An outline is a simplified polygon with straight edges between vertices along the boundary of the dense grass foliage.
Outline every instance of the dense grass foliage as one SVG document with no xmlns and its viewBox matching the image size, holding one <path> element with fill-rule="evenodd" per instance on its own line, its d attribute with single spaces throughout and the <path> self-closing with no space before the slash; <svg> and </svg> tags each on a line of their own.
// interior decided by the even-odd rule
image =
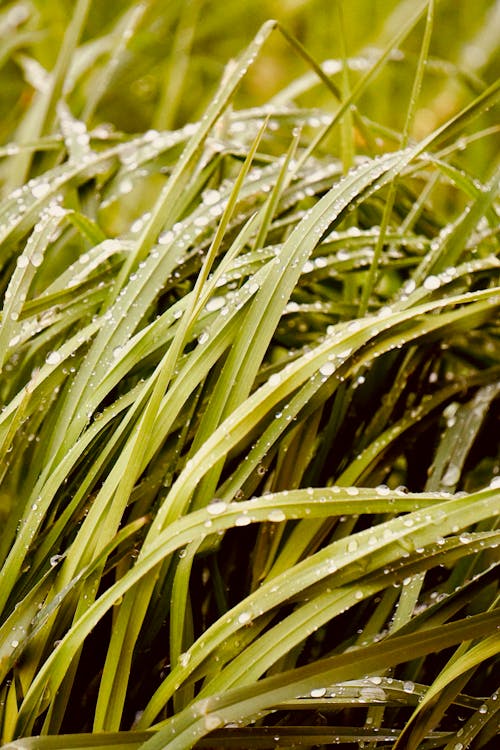
<svg viewBox="0 0 500 750">
<path fill-rule="evenodd" d="M 283 9 L 283 24 L 266 20 L 250 42 L 250 6 L 228 3 L 225 16 L 210 3 L 101 4 L 78 0 L 68 20 L 62 4 L 13 2 L 1 10 L 3 80 L 7 81 L 2 127 L 0 229 L 2 311 L 0 321 L 0 736 L 5 748 L 17 749 L 287 747 L 487 748 L 498 728 L 500 433 L 500 304 L 498 114 L 500 84 L 492 73 L 499 54 L 491 35 L 499 4 L 479 3 L 472 18 L 461 8 L 448 59 L 443 56 L 442 3 L 388 3 L 366 47 L 359 42 L 375 11 L 355 24 L 347 6 L 306 3 Z M 214 38 L 244 48 L 222 71 L 204 61 Z M 336 30 L 336 58 L 325 59 L 326 23 Z M 130 81 L 133 69 L 154 93 L 143 101 Z M 171 54 L 159 65 L 158 44 L 168 29 Z"/>
</svg>

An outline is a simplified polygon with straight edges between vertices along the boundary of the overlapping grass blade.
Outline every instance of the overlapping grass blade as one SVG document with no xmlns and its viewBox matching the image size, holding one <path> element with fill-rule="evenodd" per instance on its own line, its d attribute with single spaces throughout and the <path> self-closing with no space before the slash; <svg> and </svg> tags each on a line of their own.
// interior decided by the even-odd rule
<svg viewBox="0 0 500 750">
<path fill-rule="evenodd" d="M 176 716 L 168 726 L 143 745 L 144 750 L 158 750 L 168 742 L 172 750 L 193 747 L 198 739 L 222 724 L 237 721 L 243 708 L 245 715 L 253 715 L 295 695 L 302 690 L 313 690 L 318 684 L 331 683 L 358 673 L 360 669 L 366 674 L 385 668 L 406 659 L 410 650 L 416 656 L 430 653 L 471 637 L 490 632 L 500 618 L 499 613 L 488 613 L 434 629 L 429 629 L 425 634 L 425 638 L 417 640 L 412 636 L 396 636 L 385 643 L 358 649 L 355 664 L 350 653 L 325 659 L 323 665 L 318 662 L 278 676 L 267 678 L 248 688 L 239 688 L 204 700 Z"/>
<path fill-rule="evenodd" d="M 151 131 L 135 136 L 88 124 L 113 107 L 106 95 L 152 31 L 152 8 L 132 8 L 78 47 L 89 4 L 80 2 L 47 90 L 36 94 L 15 139 L 1 150 L 7 194 L 0 207 L 3 311 L 0 323 L 1 394 L 0 584 L 0 728 L 2 740 L 31 747 L 169 746 L 186 748 L 215 729 L 214 742 L 265 742 L 265 730 L 290 723 L 303 700 L 316 711 L 353 706 L 364 691 L 369 713 L 354 712 L 338 737 L 375 743 L 375 730 L 387 724 L 387 741 L 427 745 L 452 743 L 457 705 L 466 710 L 465 737 L 488 738 L 495 720 L 488 674 L 478 674 L 478 664 L 496 655 L 498 456 L 491 440 L 498 406 L 498 170 L 473 156 L 490 148 L 498 130 L 485 110 L 498 102 L 499 83 L 487 84 L 429 55 L 433 2 L 420 4 L 380 53 L 349 57 L 346 40 L 336 63 L 321 63 L 299 43 L 291 43 L 326 90 L 341 102 L 331 115 L 306 75 L 264 105 L 234 112 L 235 92 L 276 23 L 266 23 L 240 60 L 230 65 L 203 118 L 174 132 Z M 371 101 L 370 82 L 380 74 L 379 99 L 386 97 L 394 70 L 408 82 L 414 55 L 398 49 L 427 9 L 428 17 L 406 120 L 400 132 Z M 451 116 L 432 96 L 444 74 L 463 86 Z M 178 27 L 178 43 L 198 65 L 192 3 Z M 33 81 L 37 53 L 29 30 L 14 69 Z M 419 95 L 428 114 L 449 118 L 417 143 Z M 426 655 L 455 646 L 455 657 L 442 667 Z M 171 81 L 182 81 L 187 69 L 170 57 Z M 246 727 L 254 718 L 274 710 L 269 727 Z M 190 104 L 177 98 L 169 116 L 176 119 Z M 409 723 L 394 704 L 412 709 L 423 699 Z M 159 87 L 157 123 L 166 121 Z M 341 143 L 325 138 L 341 123 Z M 438 77 L 422 87 L 424 68 Z M 232 737 L 224 722 L 240 722 Z M 82 692 L 83 715 L 73 709 Z M 393 688 L 385 670 L 396 667 Z M 38 120 L 40 102 L 51 111 Z M 480 131 L 468 128 L 481 115 Z M 33 733 L 48 737 L 12 740 Z"/>
</svg>

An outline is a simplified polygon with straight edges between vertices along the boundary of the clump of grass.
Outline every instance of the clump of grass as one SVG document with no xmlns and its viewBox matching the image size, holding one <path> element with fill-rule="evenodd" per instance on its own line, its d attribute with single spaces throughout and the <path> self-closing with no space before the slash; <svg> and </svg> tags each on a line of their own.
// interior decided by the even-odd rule
<svg viewBox="0 0 500 750">
<path fill-rule="evenodd" d="M 67 84 L 77 65 L 92 80 L 92 62 L 79 45 L 91 5 L 79 2 L 56 66 L 3 153 L 4 198 L 0 208 L 3 307 L 0 325 L 1 384 L 0 721 L 2 740 L 8 748 L 129 747 L 154 748 L 316 746 L 344 743 L 395 748 L 485 746 L 496 731 L 495 657 L 498 653 L 498 527 L 500 459 L 498 451 L 499 351 L 498 164 L 474 172 L 466 163 L 468 149 L 499 134 L 491 109 L 498 104 L 500 86 L 475 79 L 470 101 L 419 140 L 414 133 L 434 27 L 434 2 L 419 7 L 375 57 L 366 56 L 357 75 L 345 50 L 337 66 L 319 64 L 286 30 L 282 33 L 311 70 L 261 107 L 232 109 L 235 93 L 278 25 L 268 21 L 226 73 L 201 119 L 175 130 L 152 130 L 132 136 L 89 124 L 124 52 L 123 29 L 139 29 L 141 9 L 128 11 L 107 41 L 108 69 L 100 90 L 77 108 Z M 424 15 L 420 54 L 404 62 L 414 73 L 401 132 L 382 123 L 360 105 Z M 333 103 L 329 109 L 304 105 L 319 80 Z"/>
</svg>

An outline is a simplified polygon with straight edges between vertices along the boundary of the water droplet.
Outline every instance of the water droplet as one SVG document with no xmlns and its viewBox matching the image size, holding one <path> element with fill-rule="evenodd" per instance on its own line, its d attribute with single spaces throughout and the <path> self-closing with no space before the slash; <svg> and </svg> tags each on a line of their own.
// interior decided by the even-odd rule
<svg viewBox="0 0 500 750">
<path fill-rule="evenodd" d="M 442 479 L 442 483 L 446 486 L 453 486 L 459 481 L 461 473 L 460 467 L 456 465 L 450 465 Z"/>
<path fill-rule="evenodd" d="M 281 522 L 286 520 L 286 517 L 284 512 L 280 509 L 274 509 L 269 512 L 269 513 L 267 517 L 267 520 L 271 522 Z"/>
<path fill-rule="evenodd" d="M 325 687 L 321 687 L 323 688 L 318 688 L 310 690 L 310 696 L 313 698 L 320 698 L 324 696 L 325 696 L 326 692 L 327 692 Z"/>
<path fill-rule="evenodd" d="M 415 688 L 415 684 L 411 681 L 405 681 L 403 684 L 403 691 L 410 694 L 414 692 Z"/>
<path fill-rule="evenodd" d="M 252 617 L 250 612 L 242 612 L 238 617 L 238 621 L 241 625 L 246 624 L 250 622 Z"/>
<path fill-rule="evenodd" d="M 204 191 L 202 196 L 202 200 L 205 205 L 210 206 L 214 205 L 219 201 L 221 197 L 219 191 L 211 189 Z"/>
<path fill-rule="evenodd" d="M 48 353 L 45 360 L 47 364 L 52 365 L 56 365 L 60 363 L 61 361 L 61 356 L 58 351 L 53 351 L 49 353 Z"/>
<path fill-rule="evenodd" d="M 207 312 L 211 312 L 219 310 L 224 306 L 225 302 L 225 298 L 221 296 L 217 296 L 212 298 L 207 302 L 206 307 Z"/>
<path fill-rule="evenodd" d="M 50 190 L 50 185 L 45 182 L 36 185 L 32 187 L 32 195 L 36 198 L 41 198 L 45 196 Z"/>
<path fill-rule="evenodd" d="M 426 278 L 423 283 L 424 288 L 428 290 L 434 290 L 440 287 L 440 281 L 438 277 L 433 275 L 431 275 Z"/>
<path fill-rule="evenodd" d="M 144 225 L 144 220 L 143 218 L 139 218 L 132 223 L 130 227 L 130 231 L 133 233 L 137 233 L 142 230 L 142 229 Z"/>
<path fill-rule="evenodd" d="M 210 220 L 208 216 L 203 215 L 194 219 L 194 222 L 193 222 L 196 227 L 200 228 L 204 227 L 208 225 Z"/>
<path fill-rule="evenodd" d="M 246 526 L 251 524 L 251 519 L 249 516 L 245 515 L 240 515 L 242 516 L 238 516 L 235 520 L 235 526 L 241 527 Z"/>
<path fill-rule="evenodd" d="M 328 377 L 332 375 L 335 371 L 335 367 L 334 363 L 329 361 L 329 362 L 324 363 L 319 369 L 320 374 L 326 377 Z"/>
<path fill-rule="evenodd" d="M 207 512 L 212 515 L 218 515 L 224 512 L 227 507 L 227 503 L 221 500 L 215 500 L 207 506 Z"/>
<path fill-rule="evenodd" d="M 129 178 L 123 178 L 120 182 L 119 187 L 119 191 L 123 194 L 127 194 L 131 192 L 133 188 L 133 183 L 131 179 Z"/>
<path fill-rule="evenodd" d="M 11 647 L 13 648 L 17 648 L 19 645 L 19 641 L 17 640 L 12 640 L 11 643 Z"/>
<path fill-rule="evenodd" d="M 168 230 L 164 232 L 158 237 L 158 244 L 162 245 L 166 245 L 170 243 L 174 238 L 175 237 L 174 233 L 170 230 Z"/>
<path fill-rule="evenodd" d="M 416 283 L 412 278 L 405 283 L 403 287 L 403 291 L 405 294 L 409 294 L 416 290 Z"/>
</svg>

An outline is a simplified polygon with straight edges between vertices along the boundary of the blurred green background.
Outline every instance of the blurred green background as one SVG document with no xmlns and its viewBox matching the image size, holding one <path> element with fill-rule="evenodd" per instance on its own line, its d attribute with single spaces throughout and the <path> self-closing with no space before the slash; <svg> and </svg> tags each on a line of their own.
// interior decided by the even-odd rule
<svg viewBox="0 0 500 750">
<path fill-rule="evenodd" d="M 416 0 L 174 0 L 147 0 L 143 2 L 94 0 L 90 5 L 84 37 L 81 41 L 80 70 L 74 69 L 67 93 L 74 114 L 80 117 L 86 100 L 112 59 L 113 75 L 89 124 L 105 121 L 124 132 L 138 132 L 150 128 L 172 128 L 198 118 L 211 96 L 228 60 L 238 54 L 256 33 L 261 23 L 271 17 L 278 19 L 318 61 L 342 58 L 343 50 L 355 60 L 386 44 L 421 3 Z M 421 108 L 414 125 L 417 138 L 434 128 L 488 82 L 495 80 L 499 70 L 500 2 L 493 0 L 441 0 L 436 7 L 436 20 L 431 50 L 434 61 L 428 68 Z M 76 3 L 65 0 L 27 0 L 0 4 L 0 142 L 9 142 L 36 85 L 42 85 L 43 70 L 52 71 Z M 367 115 L 398 130 L 404 121 L 407 100 L 423 30 L 423 20 L 406 40 L 400 58 L 392 60 L 359 104 Z M 238 106 L 260 105 L 296 77 L 309 71 L 305 62 L 278 32 L 274 34 L 244 81 L 237 100 Z M 318 87 L 305 103 L 329 106 L 331 96 L 324 87 Z M 128 41 L 124 32 L 127 23 L 135 28 Z"/>
</svg>

